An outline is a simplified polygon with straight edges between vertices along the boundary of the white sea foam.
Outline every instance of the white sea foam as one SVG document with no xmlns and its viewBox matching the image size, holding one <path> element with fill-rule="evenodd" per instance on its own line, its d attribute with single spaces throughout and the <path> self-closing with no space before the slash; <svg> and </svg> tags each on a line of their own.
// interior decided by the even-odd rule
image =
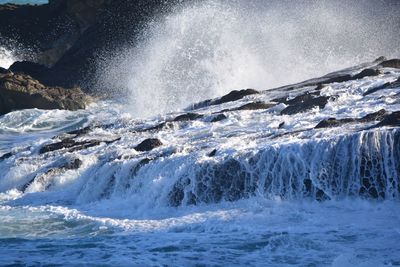
<svg viewBox="0 0 400 267">
<path fill-rule="evenodd" d="M 0 67 L 7 69 L 17 60 L 14 54 L 10 51 L 2 47 L 0 47 Z"/>
</svg>

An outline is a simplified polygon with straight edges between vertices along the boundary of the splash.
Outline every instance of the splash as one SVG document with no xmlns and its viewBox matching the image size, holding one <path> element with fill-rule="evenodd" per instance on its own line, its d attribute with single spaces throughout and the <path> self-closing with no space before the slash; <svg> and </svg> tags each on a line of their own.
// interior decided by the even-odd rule
<svg viewBox="0 0 400 267">
<path fill-rule="evenodd" d="M 8 69 L 16 60 L 16 59 L 12 52 L 2 47 L 0 47 L 0 67 L 3 68 Z"/>
<path fill-rule="evenodd" d="M 174 11 L 165 16 L 150 21 L 140 37 L 141 41 L 132 47 L 122 49 L 105 60 L 100 68 L 102 87 L 122 87 L 130 93 L 129 101 L 132 113 L 139 117 L 144 117 L 183 108 L 190 103 L 204 99 L 218 96 L 235 89 L 246 88 L 266 89 L 318 76 L 334 70 L 372 60 L 381 55 L 390 56 L 400 55 L 398 47 L 399 39 L 396 30 L 399 19 L 392 5 L 399 5 L 383 1 L 379 6 L 372 1 L 349 4 L 345 2 L 311 1 L 294 3 L 290 1 L 242 1 L 197 1 L 175 7 Z"/>
</svg>

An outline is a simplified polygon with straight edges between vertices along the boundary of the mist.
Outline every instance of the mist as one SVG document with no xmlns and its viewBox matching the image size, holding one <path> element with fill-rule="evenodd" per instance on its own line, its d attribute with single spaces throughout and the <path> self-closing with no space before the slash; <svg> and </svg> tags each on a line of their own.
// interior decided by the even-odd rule
<svg viewBox="0 0 400 267">
<path fill-rule="evenodd" d="M 197 1 L 176 6 L 168 15 L 150 19 L 140 35 L 133 40 L 131 46 L 117 49 L 112 52 L 104 51 L 98 62 L 98 86 L 105 88 L 118 88 L 126 92 L 130 112 L 136 117 L 146 117 L 183 108 L 191 103 L 219 96 L 232 90 L 244 88 L 254 88 L 258 90 L 264 90 L 322 75 L 329 72 L 373 60 L 382 55 L 389 57 L 399 57 L 400 37 L 398 31 L 400 24 L 398 13 L 400 6 L 398 2 L 392 1 L 267 1 Z"/>
</svg>

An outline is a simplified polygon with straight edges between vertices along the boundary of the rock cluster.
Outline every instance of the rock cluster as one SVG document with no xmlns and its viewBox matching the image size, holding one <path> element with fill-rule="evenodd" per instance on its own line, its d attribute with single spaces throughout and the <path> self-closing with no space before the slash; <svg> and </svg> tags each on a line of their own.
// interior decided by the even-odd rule
<svg viewBox="0 0 400 267">
<path fill-rule="evenodd" d="M 46 109 L 65 109 L 72 110 L 83 109 L 92 99 L 78 88 L 67 89 L 59 87 L 47 87 L 29 76 L 21 74 L 14 74 L 10 72 L 4 74 L 0 74 L 0 116 L 14 110 L 33 108 Z"/>
</svg>

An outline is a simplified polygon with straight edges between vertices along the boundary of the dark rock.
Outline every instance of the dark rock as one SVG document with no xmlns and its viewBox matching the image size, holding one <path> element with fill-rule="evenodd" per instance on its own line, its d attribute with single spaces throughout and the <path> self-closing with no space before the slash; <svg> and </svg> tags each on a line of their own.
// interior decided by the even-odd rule
<svg viewBox="0 0 400 267">
<path fill-rule="evenodd" d="M 10 66 L 9 70 L 16 74 L 23 74 L 28 75 L 40 81 L 47 79 L 45 78 L 50 69 L 40 64 L 27 61 L 19 61 L 14 63 Z"/>
<path fill-rule="evenodd" d="M 135 147 L 135 150 L 143 152 L 144 151 L 149 151 L 162 145 L 164 144 L 158 139 L 147 139 L 143 141 L 140 144 Z"/>
<path fill-rule="evenodd" d="M 323 128 L 328 128 L 341 126 L 345 124 L 356 122 L 366 123 L 374 121 L 379 121 L 383 119 L 387 113 L 386 114 L 386 110 L 382 109 L 374 113 L 369 114 L 361 118 L 350 118 L 340 119 L 330 118 L 326 120 L 323 120 L 315 126 L 316 129 Z"/>
<path fill-rule="evenodd" d="M 176 117 L 173 121 L 188 121 L 198 119 L 203 117 L 203 115 L 195 113 L 186 113 L 188 114 L 184 114 Z"/>
<path fill-rule="evenodd" d="M 8 153 L 7 153 L 3 155 L 0 157 L 0 161 L 2 161 L 11 157 L 12 156 L 14 155 L 10 152 Z"/>
<path fill-rule="evenodd" d="M 4 74 L 8 73 L 8 70 L 1 67 L 0 68 L 0 74 Z"/>
<path fill-rule="evenodd" d="M 330 200 L 330 198 L 323 190 L 319 189 L 318 189 L 316 193 L 316 200 L 321 202 L 322 201 Z"/>
<path fill-rule="evenodd" d="M 50 144 L 44 146 L 39 150 L 39 154 L 43 154 L 49 152 L 65 149 L 69 152 L 72 152 L 81 150 L 100 145 L 100 144 L 104 142 L 104 143 L 109 144 L 117 141 L 121 139 L 119 138 L 109 141 L 92 140 L 88 140 L 77 142 L 75 140 L 68 138 L 66 138 L 59 142 Z"/>
<path fill-rule="evenodd" d="M 391 82 L 385 83 L 385 84 L 371 89 L 364 93 L 363 96 L 367 96 L 368 95 L 376 92 L 380 90 L 387 89 L 391 89 L 395 88 L 400 87 L 400 79 L 397 80 L 393 82 Z"/>
<path fill-rule="evenodd" d="M 383 120 L 374 127 L 377 127 L 390 126 L 394 127 L 396 126 L 400 126 L 400 111 L 397 111 L 385 116 Z"/>
<path fill-rule="evenodd" d="M 349 74 L 345 74 L 347 75 L 342 75 L 335 77 L 329 78 L 325 80 L 322 82 L 323 84 L 338 83 L 346 82 L 355 79 Z"/>
<path fill-rule="evenodd" d="M 141 160 L 131 169 L 130 173 L 130 177 L 132 177 L 132 178 L 136 176 L 140 169 L 144 166 L 150 163 L 153 159 L 147 158 L 145 158 Z"/>
<path fill-rule="evenodd" d="M 259 92 L 253 89 L 245 89 L 241 90 L 235 90 L 224 96 L 223 96 L 220 98 L 213 101 L 212 101 L 211 105 L 217 105 L 230 102 L 236 101 L 241 99 L 249 95 L 259 94 Z"/>
<path fill-rule="evenodd" d="M 390 60 L 383 61 L 380 65 L 383 67 L 392 68 L 400 68 L 400 59 L 392 59 Z"/>
<path fill-rule="evenodd" d="M 46 87 L 38 81 L 33 79 L 29 76 L 23 75 L 5 74 L 7 75 L 0 75 L 0 115 L 16 110 L 32 108 L 47 109 L 65 109 L 72 110 L 83 109 L 91 100 L 91 98 L 85 94 L 78 88 L 66 89 L 58 87 Z"/>
<path fill-rule="evenodd" d="M 316 125 L 315 127 L 316 129 L 323 128 L 328 128 L 337 127 L 347 123 L 355 122 L 357 120 L 353 119 L 349 118 L 350 119 L 342 119 L 338 120 L 334 118 L 328 118 L 330 119 L 323 120 Z"/>
<path fill-rule="evenodd" d="M 223 114 L 219 114 L 215 116 L 211 119 L 211 122 L 217 122 L 227 119 L 227 116 Z"/>
<path fill-rule="evenodd" d="M 80 159 L 76 158 L 70 161 L 67 161 L 67 163 L 61 167 L 61 168 L 69 170 L 79 169 L 82 165 L 82 161 Z"/>
<path fill-rule="evenodd" d="M 139 130 L 137 131 L 140 132 L 155 131 L 159 131 L 163 129 L 170 128 L 174 127 L 172 122 L 163 122 L 161 123 L 160 123 L 156 125 L 145 129 Z"/>
<path fill-rule="evenodd" d="M 382 71 L 378 69 L 364 69 L 364 70 L 357 74 L 358 75 L 353 76 L 353 79 L 361 79 L 367 77 L 373 76 L 377 76 L 383 73 L 382 72 Z"/>
<path fill-rule="evenodd" d="M 214 157 L 216 155 L 217 151 L 216 149 L 212 150 L 208 155 L 208 157 Z"/>
<path fill-rule="evenodd" d="M 264 109 L 268 109 L 275 106 L 276 104 L 261 102 L 252 102 L 239 107 L 238 108 L 230 109 L 230 111 L 243 110 L 255 110 Z"/>
<path fill-rule="evenodd" d="M 322 110 L 326 105 L 331 97 L 325 96 L 316 96 L 315 94 L 311 93 L 305 93 L 305 94 L 298 96 L 293 99 L 289 100 L 285 100 L 284 103 L 290 105 L 281 111 L 281 115 L 292 115 L 298 113 L 307 111 L 313 108 L 318 107 Z"/>
<path fill-rule="evenodd" d="M 260 93 L 256 90 L 252 89 L 244 89 L 240 90 L 235 90 L 219 98 L 211 100 L 206 100 L 199 103 L 193 105 L 191 109 L 196 109 L 208 106 L 217 105 L 230 102 L 236 101 L 241 99 L 249 95 L 259 94 Z"/>
<path fill-rule="evenodd" d="M 382 109 L 378 111 L 367 115 L 358 120 L 360 122 L 366 122 L 379 121 L 384 119 L 387 114 L 386 110 L 384 109 Z"/>
<path fill-rule="evenodd" d="M 284 127 L 285 123 L 286 122 L 281 122 L 278 127 L 278 129 L 280 129 Z"/>
<path fill-rule="evenodd" d="M 76 130 L 68 132 L 66 133 L 69 135 L 75 135 L 75 137 L 83 135 L 89 133 L 92 129 L 93 131 L 93 127 L 89 126 Z"/>
</svg>

